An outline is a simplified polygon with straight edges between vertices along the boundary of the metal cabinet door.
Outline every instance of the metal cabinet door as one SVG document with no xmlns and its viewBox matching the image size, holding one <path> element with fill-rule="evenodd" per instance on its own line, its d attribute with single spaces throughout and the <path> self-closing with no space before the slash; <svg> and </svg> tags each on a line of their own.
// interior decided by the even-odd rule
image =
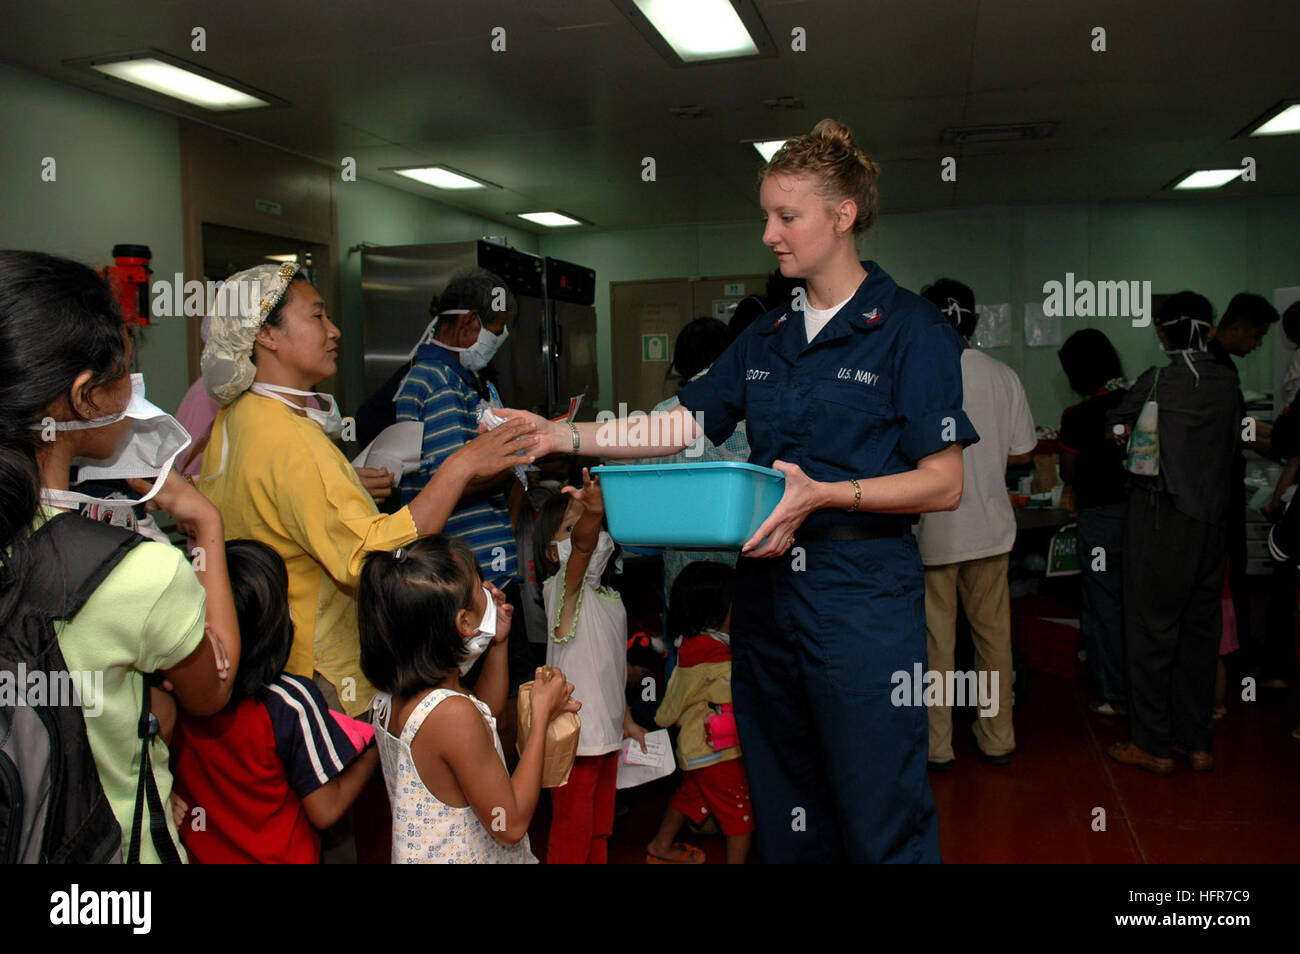
<svg viewBox="0 0 1300 954">
<path fill-rule="evenodd" d="M 594 401 L 599 385 L 598 377 L 596 317 L 594 308 L 565 302 L 554 302 L 557 346 L 556 376 L 557 390 L 556 414 L 566 411 L 569 398 L 579 394 L 586 394 L 579 416 L 580 420 L 594 420 Z"/>
</svg>

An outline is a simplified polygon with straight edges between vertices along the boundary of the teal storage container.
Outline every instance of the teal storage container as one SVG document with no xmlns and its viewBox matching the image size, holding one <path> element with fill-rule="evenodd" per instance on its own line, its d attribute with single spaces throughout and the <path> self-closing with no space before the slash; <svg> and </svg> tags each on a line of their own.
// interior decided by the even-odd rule
<svg viewBox="0 0 1300 954">
<path fill-rule="evenodd" d="M 592 467 L 591 473 L 600 477 L 610 535 L 620 544 L 661 547 L 705 549 L 740 549 L 773 511 L 784 493 L 785 477 L 777 470 L 743 462 L 718 461 L 714 462 L 605 466 Z"/>
</svg>

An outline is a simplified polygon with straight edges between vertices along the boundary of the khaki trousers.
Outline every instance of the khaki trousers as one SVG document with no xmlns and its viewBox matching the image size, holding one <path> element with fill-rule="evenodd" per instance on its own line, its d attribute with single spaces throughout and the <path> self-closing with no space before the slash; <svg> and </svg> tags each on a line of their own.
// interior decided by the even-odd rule
<svg viewBox="0 0 1300 954">
<path fill-rule="evenodd" d="M 990 688 L 992 673 L 998 673 L 998 712 L 993 716 L 980 715 L 973 726 L 976 743 L 987 756 L 1009 754 L 1015 747 L 1012 717 L 1012 658 L 1008 577 L 1008 553 L 975 560 L 925 568 L 928 668 L 945 676 L 953 670 L 957 613 L 959 596 L 971 627 L 977 673 L 984 671 Z M 943 762 L 954 759 L 952 744 L 952 715 L 950 706 L 929 706 L 929 760 Z"/>
</svg>

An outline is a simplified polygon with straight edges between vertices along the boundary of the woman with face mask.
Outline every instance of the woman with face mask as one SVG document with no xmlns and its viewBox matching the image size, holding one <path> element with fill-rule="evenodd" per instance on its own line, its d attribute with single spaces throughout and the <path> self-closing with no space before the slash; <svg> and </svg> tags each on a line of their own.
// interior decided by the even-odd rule
<svg viewBox="0 0 1300 954">
<path fill-rule="evenodd" d="M 179 549 L 155 541 L 137 542 L 124 530 L 121 547 L 129 547 L 73 617 L 54 626 L 68 672 L 102 674 L 102 686 L 81 698 L 86 733 L 103 788 L 121 829 L 124 855 L 131 839 L 141 767 L 146 755 L 163 805 L 172 790 L 166 745 L 156 736 L 143 745 L 138 730 L 147 692 L 145 676 L 161 673 L 173 684 L 178 704 L 198 717 L 218 712 L 228 700 L 240 650 L 239 631 L 225 562 L 221 514 L 170 466 L 188 438 L 175 422 L 142 400 L 143 385 L 128 374 L 132 347 L 121 315 L 107 283 L 85 266 L 41 253 L 0 251 L 0 461 L 0 623 L 10 617 L 30 576 L 19 554 L 56 529 L 71 532 L 62 511 L 92 499 L 69 486 L 71 467 L 115 469 L 139 495 L 192 529 L 205 558 L 192 566 Z M 143 832 L 139 860 L 155 863 L 171 854 L 160 833 Z M 166 833 L 178 844 L 171 812 L 165 810 Z M 62 572 L 42 566 L 41 573 Z"/>
<path fill-rule="evenodd" d="M 205 384 L 222 408 L 213 423 L 198 485 L 224 514 L 227 537 L 259 540 L 275 549 L 287 564 L 295 640 L 286 672 L 309 677 L 319 672 L 327 700 L 333 694 L 344 711 L 354 716 L 366 711 L 374 692 L 360 670 L 355 594 L 366 553 L 395 549 L 441 530 L 468 482 L 491 477 L 523 461 L 535 443 L 530 423 L 498 430 L 470 442 L 448 458 L 419 493 L 394 514 L 380 514 L 355 471 L 330 438 L 341 433 L 344 423 L 333 396 L 312 390 L 336 371 L 340 333 L 327 315 L 323 299 L 294 264 L 258 266 L 232 276 L 216 291 L 202 363 Z M 320 407 L 310 407 L 305 399 L 314 394 Z"/>
<path fill-rule="evenodd" d="M 764 170 L 759 196 L 766 223 L 762 241 L 774 252 L 783 275 L 805 279 L 806 292 L 762 315 L 723 352 L 707 374 L 679 391 L 680 406 L 649 433 L 680 438 L 649 447 L 620 445 L 610 422 L 575 425 L 545 423 L 543 451 L 625 458 L 674 454 L 703 434 L 719 445 L 745 420 L 753 462 L 785 473 L 785 496 L 740 552 L 732 626 L 734 706 L 751 782 L 758 851 L 769 862 L 939 861 L 938 827 L 926 769 L 928 727 L 925 707 L 895 704 L 897 673 L 909 674 L 926 660 L 923 570 L 911 528 L 916 513 L 957 508 L 963 487 L 962 446 L 979 439 L 962 409 L 961 342 L 951 324 L 929 303 L 900 287 L 876 262 L 858 260 L 856 241 L 876 220 L 878 167 L 856 147 L 848 128 L 829 118 L 781 147 Z M 503 416 L 529 419 L 521 410 Z"/>
</svg>

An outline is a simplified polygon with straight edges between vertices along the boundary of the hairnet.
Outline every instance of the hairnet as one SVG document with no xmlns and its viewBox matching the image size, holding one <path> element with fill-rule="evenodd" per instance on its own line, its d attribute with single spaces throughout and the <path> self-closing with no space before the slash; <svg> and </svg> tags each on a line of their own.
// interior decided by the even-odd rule
<svg viewBox="0 0 1300 954">
<path fill-rule="evenodd" d="M 202 375 L 206 389 L 221 406 L 228 405 L 252 384 L 255 374 L 252 356 L 255 339 L 270 312 L 280 303 L 300 267 L 295 262 L 277 265 L 263 264 L 234 274 L 218 286 L 207 316 L 208 334 L 201 357 Z"/>
</svg>

